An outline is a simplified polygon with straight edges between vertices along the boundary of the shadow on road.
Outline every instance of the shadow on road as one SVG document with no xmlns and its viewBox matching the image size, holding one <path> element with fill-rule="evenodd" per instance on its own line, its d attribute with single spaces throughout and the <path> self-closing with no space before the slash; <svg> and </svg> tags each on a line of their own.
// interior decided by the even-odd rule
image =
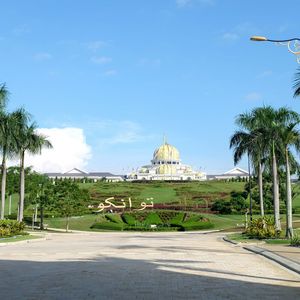
<svg viewBox="0 0 300 300">
<path fill-rule="evenodd" d="M 224 278 L 228 275 L 216 270 L 196 269 L 173 265 L 172 261 L 164 260 L 151 261 L 110 257 L 98 257 L 90 260 L 34 261 L 0 260 L 0 284 L 1 298 L 6 299 L 124 299 L 247 299 L 299 299 L 300 291 L 300 282 L 293 281 L 279 282 L 273 278 L 263 278 L 238 274 L 233 278 Z M 204 275 L 204 271 L 209 273 Z"/>
</svg>

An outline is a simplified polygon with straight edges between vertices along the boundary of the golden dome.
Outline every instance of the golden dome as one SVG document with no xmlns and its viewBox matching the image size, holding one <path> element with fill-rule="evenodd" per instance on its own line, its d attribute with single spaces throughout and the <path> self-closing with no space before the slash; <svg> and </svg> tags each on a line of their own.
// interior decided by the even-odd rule
<svg viewBox="0 0 300 300">
<path fill-rule="evenodd" d="M 180 160 L 179 151 L 173 146 L 167 143 L 166 143 L 162 145 L 157 149 L 156 149 L 153 155 L 153 160 L 158 161 L 178 161 Z"/>
<path fill-rule="evenodd" d="M 164 165 L 160 165 L 156 170 L 156 174 L 175 174 L 177 173 L 176 166 L 174 165 L 162 164 Z"/>
</svg>

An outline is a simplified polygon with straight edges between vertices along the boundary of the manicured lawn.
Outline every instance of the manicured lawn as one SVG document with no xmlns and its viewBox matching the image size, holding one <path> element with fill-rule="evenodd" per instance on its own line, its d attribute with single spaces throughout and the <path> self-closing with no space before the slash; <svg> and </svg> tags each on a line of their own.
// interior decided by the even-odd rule
<svg viewBox="0 0 300 300">
<path fill-rule="evenodd" d="M 0 238 L 0 243 L 16 242 L 18 241 L 29 240 L 41 238 L 40 236 L 30 235 L 22 235 L 20 236 L 11 237 L 5 238 Z"/>
<path fill-rule="evenodd" d="M 176 192 L 173 187 L 168 186 L 164 187 L 156 186 L 152 186 L 148 187 L 145 187 L 141 192 L 139 196 L 141 198 L 145 199 L 149 198 L 153 198 L 152 202 L 157 203 L 167 203 L 174 202 L 177 198 Z"/>
<path fill-rule="evenodd" d="M 209 182 L 197 182 L 179 183 L 157 182 L 142 183 L 124 182 L 112 183 L 104 182 L 80 184 L 81 188 L 86 188 L 90 191 L 94 204 L 96 204 L 104 200 L 109 197 L 115 197 L 116 201 L 122 199 L 128 199 L 130 196 L 134 205 L 146 200 L 146 198 L 153 198 L 153 202 L 158 203 L 168 203 L 189 205 L 202 203 L 205 204 L 205 200 L 209 202 L 219 199 L 229 199 L 231 191 L 243 191 L 245 183 L 243 182 L 227 182 L 211 181 Z"/>
<path fill-rule="evenodd" d="M 93 231 L 90 227 L 98 220 L 101 215 L 97 215 L 91 214 L 90 215 L 86 215 L 78 217 L 74 217 L 70 218 L 70 221 L 69 226 L 70 230 L 72 230 Z M 66 221 L 65 218 L 50 218 L 45 220 L 45 223 L 49 225 L 47 226 L 50 228 L 56 228 L 65 229 L 66 225 Z"/>
</svg>

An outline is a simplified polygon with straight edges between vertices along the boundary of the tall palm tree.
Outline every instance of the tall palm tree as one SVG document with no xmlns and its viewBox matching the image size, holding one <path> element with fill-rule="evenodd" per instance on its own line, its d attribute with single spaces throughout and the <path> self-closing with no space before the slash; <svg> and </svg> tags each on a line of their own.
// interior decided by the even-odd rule
<svg viewBox="0 0 300 300">
<path fill-rule="evenodd" d="M 259 153 L 259 161 L 261 164 L 261 159 L 269 154 L 271 158 L 271 164 L 273 187 L 274 217 L 276 230 L 281 231 L 280 214 L 279 184 L 278 173 L 278 154 L 280 154 L 280 149 L 282 149 L 282 131 L 290 122 L 298 122 L 299 115 L 295 112 L 286 108 L 281 108 L 277 110 L 269 106 L 256 108 L 249 114 L 243 114 L 238 117 L 237 122 L 242 128 L 246 128 L 249 133 L 256 131 L 260 131 L 260 137 L 257 142 L 258 151 L 251 147 L 255 154 Z M 259 165 L 257 169 L 261 169 Z M 262 183 L 261 180 L 258 181 Z"/>
<path fill-rule="evenodd" d="M 234 161 L 236 165 L 239 162 L 243 154 L 248 153 L 253 165 L 255 173 L 257 174 L 258 180 L 259 191 L 260 207 L 260 213 L 263 218 L 264 214 L 263 186 L 263 165 L 264 157 L 266 154 L 266 144 L 264 132 L 264 116 L 259 109 L 255 109 L 248 113 L 239 114 L 236 120 L 236 124 L 243 129 L 248 136 L 239 136 L 238 131 L 236 136 L 234 135 L 231 140 L 230 147 L 235 147 L 236 151 L 235 150 Z M 246 146 L 250 149 L 245 149 L 244 153 L 238 152 L 238 148 L 242 149 L 245 145 L 245 141 L 250 145 Z M 245 139 L 243 142 L 243 137 Z"/>
<path fill-rule="evenodd" d="M 294 91 L 294 97 L 296 97 L 300 96 L 300 68 L 299 68 L 297 73 L 295 74 L 294 87 L 293 85 Z"/>
<path fill-rule="evenodd" d="M 15 156 L 16 150 L 16 142 L 14 138 L 14 134 L 13 130 L 15 123 L 15 113 L 10 113 L 0 112 L 0 144 L 2 155 L 1 171 L 2 175 L 1 184 L 1 210 L 0 219 L 4 219 L 5 202 L 6 192 L 6 180 L 7 166 L 6 164 L 7 158 L 11 158 Z"/>
<path fill-rule="evenodd" d="M 8 94 L 9 94 L 7 89 L 5 85 L 6 84 L 1 84 L 0 87 L 0 110 L 3 111 L 5 107 L 6 103 L 8 99 Z"/>
<path fill-rule="evenodd" d="M 274 110 L 273 116 L 269 119 L 267 124 L 269 127 L 269 134 L 268 136 L 271 143 L 272 155 L 272 163 L 273 183 L 274 205 L 275 228 L 279 231 L 281 230 L 280 215 L 279 189 L 278 169 L 276 153 L 282 153 L 283 142 L 282 133 L 292 122 L 299 123 L 299 116 L 296 112 L 284 107 Z"/>
<path fill-rule="evenodd" d="M 10 115 L 5 112 L 5 107 L 7 100 L 8 96 L 8 92 L 4 84 L 0 86 L 0 147 L 2 154 L 1 175 L 2 173 L 1 188 L 1 208 L 0 219 L 4 219 L 5 202 L 6 178 L 6 157 L 10 149 L 11 134 L 9 132 L 10 127 L 9 124 L 9 120 L 10 120 L 9 116 Z"/>
<path fill-rule="evenodd" d="M 264 215 L 263 194 L 262 179 L 262 150 L 261 143 L 262 135 L 260 130 L 254 130 L 250 131 L 236 131 L 230 140 L 230 148 L 234 148 L 234 164 L 236 165 L 246 153 L 251 160 L 252 164 L 257 171 L 259 180 L 258 180 L 260 199 L 260 211 L 262 218 Z"/>
<path fill-rule="evenodd" d="M 47 148 L 52 148 L 52 144 L 48 141 L 46 136 L 37 133 L 37 127 L 35 123 L 28 125 L 28 122 L 30 118 L 28 114 L 22 108 L 19 112 L 16 138 L 17 136 L 17 147 L 20 159 L 20 180 L 19 203 L 19 207 L 18 220 L 23 221 L 24 200 L 25 194 L 25 171 L 24 167 L 25 157 L 25 152 L 35 155 L 41 153 L 42 148 L 46 147 Z"/>
<path fill-rule="evenodd" d="M 283 147 L 282 149 L 285 160 L 286 182 L 286 237 L 289 238 L 293 237 L 292 213 L 292 197 L 291 178 L 291 174 L 290 170 L 291 166 L 291 158 L 293 161 L 293 157 L 289 148 L 293 147 L 299 154 L 300 150 L 300 131 L 295 127 L 300 124 L 300 120 L 289 124 L 285 127 L 281 128 L 281 142 Z"/>
</svg>

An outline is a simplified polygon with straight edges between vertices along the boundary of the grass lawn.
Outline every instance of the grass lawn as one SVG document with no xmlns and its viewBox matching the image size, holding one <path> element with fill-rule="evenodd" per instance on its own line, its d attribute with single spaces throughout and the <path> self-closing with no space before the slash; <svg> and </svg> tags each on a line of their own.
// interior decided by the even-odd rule
<svg viewBox="0 0 300 300">
<path fill-rule="evenodd" d="M 19 235 L 21 236 L 17 236 L 5 238 L 0 238 L 0 243 L 16 242 L 25 240 L 29 240 L 36 239 L 40 238 L 40 236 L 30 235 Z"/>
<path fill-rule="evenodd" d="M 155 186 L 151 186 L 149 187 L 145 187 L 141 192 L 139 196 L 139 198 L 147 199 L 148 198 L 153 198 L 152 202 L 157 203 L 167 203 L 174 202 L 175 199 L 177 199 L 176 191 L 171 187 L 169 186 L 163 187 Z"/>
<path fill-rule="evenodd" d="M 100 215 L 89 214 L 91 215 L 86 215 L 78 217 L 74 217 L 70 218 L 69 227 L 70 230 L 92 231 L 94 230 L 90 228 L 90 227 L 98 220 Z M 65 218 L 50 218 L 45 220 L 45 224 L 48 224 L 49 229 L 50 228 L 54 228 L 65 229 L 66 226 L 66 222 Z"/>
<path fill-rule="evenodd" d="M 18 207 L 18 201 L 19 197 L 18 194 L 13 194 L 12 197 L 12 201 L 11 212 L 13 213 L 17 213 Z M 8 215 L 9 211 L 9 197 L 6 197 L 5 206 L 5 215 Z"/>
<path fill-rule="evenodd" d="M 80 184 L 80 187 L 89 189 L 92 199 L 94 205 L 104 200 L 109 197 L 115 197 L 116 200 L 127 199 L 131 197 L 133 205 L 138 204 L 148 198 L 153 198 L 153 202 L 158 203 L 168 203 L 189 205 L 201 203 L 205 204 L 205 200 L 209 202 L 219 199 L 229 199 L 231 191 L 243 191 L 245 183 L 243 182 L 229 182 L 210 181 L 206 182 L 186 182 L 182 183 L 154 182 L 144 183 L 122 182 L 113 183 L 103 182 Z"/>
</svg>

